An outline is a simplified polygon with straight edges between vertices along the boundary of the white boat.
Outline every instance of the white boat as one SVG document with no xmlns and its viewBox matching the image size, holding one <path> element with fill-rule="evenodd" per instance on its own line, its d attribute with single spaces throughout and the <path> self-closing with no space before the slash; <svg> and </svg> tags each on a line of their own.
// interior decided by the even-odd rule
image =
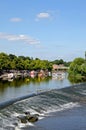
<svg viewBox="0 0 86 130">
<path fill-rule="evenodd" d="M 63 79 L 65 78 L 65 73 L 63 72 L 55 72 L 53 73 L 52 74 L 52 78 Z"/>
</svg>

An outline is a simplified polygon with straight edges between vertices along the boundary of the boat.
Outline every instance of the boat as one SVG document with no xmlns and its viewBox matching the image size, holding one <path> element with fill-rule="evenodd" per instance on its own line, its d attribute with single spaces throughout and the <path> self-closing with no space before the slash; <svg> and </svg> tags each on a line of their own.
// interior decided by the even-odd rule
<svg viewBox="0 0 86 130">
<path fill-rule="evenodd" d="M 64 79 L 65 77 L 65 73 L 63 72 L 56 72 L 52 73 L 52 78 L 60 79 Z"/>
</svg>

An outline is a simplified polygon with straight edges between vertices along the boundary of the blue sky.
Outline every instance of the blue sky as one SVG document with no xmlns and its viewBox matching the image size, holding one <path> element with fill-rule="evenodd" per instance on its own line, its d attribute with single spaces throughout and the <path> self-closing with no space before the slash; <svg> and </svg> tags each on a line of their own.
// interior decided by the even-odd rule
<svg viewBox="0 0 86 130">
<path fill-rule="evenodd" d="M 18 56 L 22 55 L 31 57 L 36 58 L 45 59 L 49 60 L 62 59 L 66 61 L 70 61 L 77 57 L 81 57 L 84 58 L 84 54 L 86 50 L 86 0 L 0 0 L 0 52 L 4 52 L 8 54 L 14 54 Z"/>
</svg>

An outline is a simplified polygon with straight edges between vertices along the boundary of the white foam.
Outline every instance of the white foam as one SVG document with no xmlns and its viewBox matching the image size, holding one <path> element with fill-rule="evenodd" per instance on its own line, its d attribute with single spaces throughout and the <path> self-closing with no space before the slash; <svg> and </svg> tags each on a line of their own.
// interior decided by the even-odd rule
<svg viewBox="0 0 86 130">
<path fill-rule="evenodd" d="M 15 126 L 15 130 L 22 130 L 20 128 L 16 127 Z"/>
<path fill-rule="evenodd" d="M 19 126 L 15 128 L 18 128 L 20 130 L 24 127 L 29 126 L 34 126 L 34 124 L 29 122 L 28 122 L 25 124 L 19 122 L 18 125 Z"/>
<path fill-rule="evenodd" d="M 48 109 L 49 110 L 43 113 L 48 114 L 52 112 L 54 112 L 58 111 L 56 112 L 61 111 L 68 109 L 72 109 L 74 107 L 80 107 L 80 106 L 77 102 L 75 103 L 72 102 L 68 103 L 61 105 L 57 107 L 53 106 L 55 107 Z"/>
<path fill-rule="evenodd" d="M 15 117 L 16 117 L 20 115 L 20 114 L 15 112 L 11 115 Z"/>
<path fill-rule="evenodd" d="M 39 116 L 39 120 L 40 120 L 46 117 L 47 116 L 51 116 L 49 113 L 60 111 L 67 110 L 68 109 L 72 109 L 74 107 L 80 107 L 79 103 L 75 102 L 77 103 L 70 102 L 68 103 L 66 103 L 62 105 L 57 106 L 53 106 L 53 105 L 50 107 L 46 107 L 45 110 L 47 111 L 42 111 L 42 113 L 38 113 L 35 109 L 34 111 L 35 108 L 33 107 L 28 109 L 28 110 L 27 109 L 25 110 L 31 112 L 29 113 L 31 114 L 38 114 Z M 29 126 L 34 126 L 34 124 L 29 122 L 25 124 L 24 124 L 20 122 L 18 122 L 18 126 L 15 127 L 14 125 L 15 129 L 16 130 L 21 130 L 23 126 L 24 127 Z M 18 119 L 14 117 L 16 117 L 20 115 L 26 115 L 24 113 L 20 114 L 20 113 L 13 112 L 11 115 L 12 118 L 15 118 L 16 121 Z M 5 117 L 5 125 L 9 123 L 8 119 L 7 121 Z M 1 112 L 0 115 L 2 115 Z M 11 121 L 10 123 L 12 123 Z"/>
</svg>

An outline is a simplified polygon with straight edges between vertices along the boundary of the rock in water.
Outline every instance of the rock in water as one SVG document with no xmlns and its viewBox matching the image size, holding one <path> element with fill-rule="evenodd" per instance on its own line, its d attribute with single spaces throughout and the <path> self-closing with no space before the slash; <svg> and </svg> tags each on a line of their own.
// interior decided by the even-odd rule
<svg viewBox="0 0 86 130">
<path fill-rule="evenodd" d="M 38 122 L 38 116 L 40 115 L 36 114 L 30 114 L 30 112 L 25 112 L 25 115 L 23 116 L 19 116 L 16 118 L 20 119 L 18 120 L 22 122 L 20 123 L 27 123 L 28 121 L 32 123 L 36 122 L 37 120 Z"/>
<path fill-rule="evenodd" d="M 22 122 L 20 123 L 27 123 L 27 119 L 26 116 L 21 116 L 19 117 L 20 116 L 16 117 Z"/>
<path fill-rule="evenodd" d="M 37 120 L 38 122 L 38 114 L 34 114 L 34 115 L 27 116 L 27 120 L 32 123 L 36 122 Z"/>
<path fill-rule="evenodd" d="M 25 113 L 25 115 L 30 115 L 30 113 L 31 112 L 27 111 L 23 113 Z"/>
</svg>

